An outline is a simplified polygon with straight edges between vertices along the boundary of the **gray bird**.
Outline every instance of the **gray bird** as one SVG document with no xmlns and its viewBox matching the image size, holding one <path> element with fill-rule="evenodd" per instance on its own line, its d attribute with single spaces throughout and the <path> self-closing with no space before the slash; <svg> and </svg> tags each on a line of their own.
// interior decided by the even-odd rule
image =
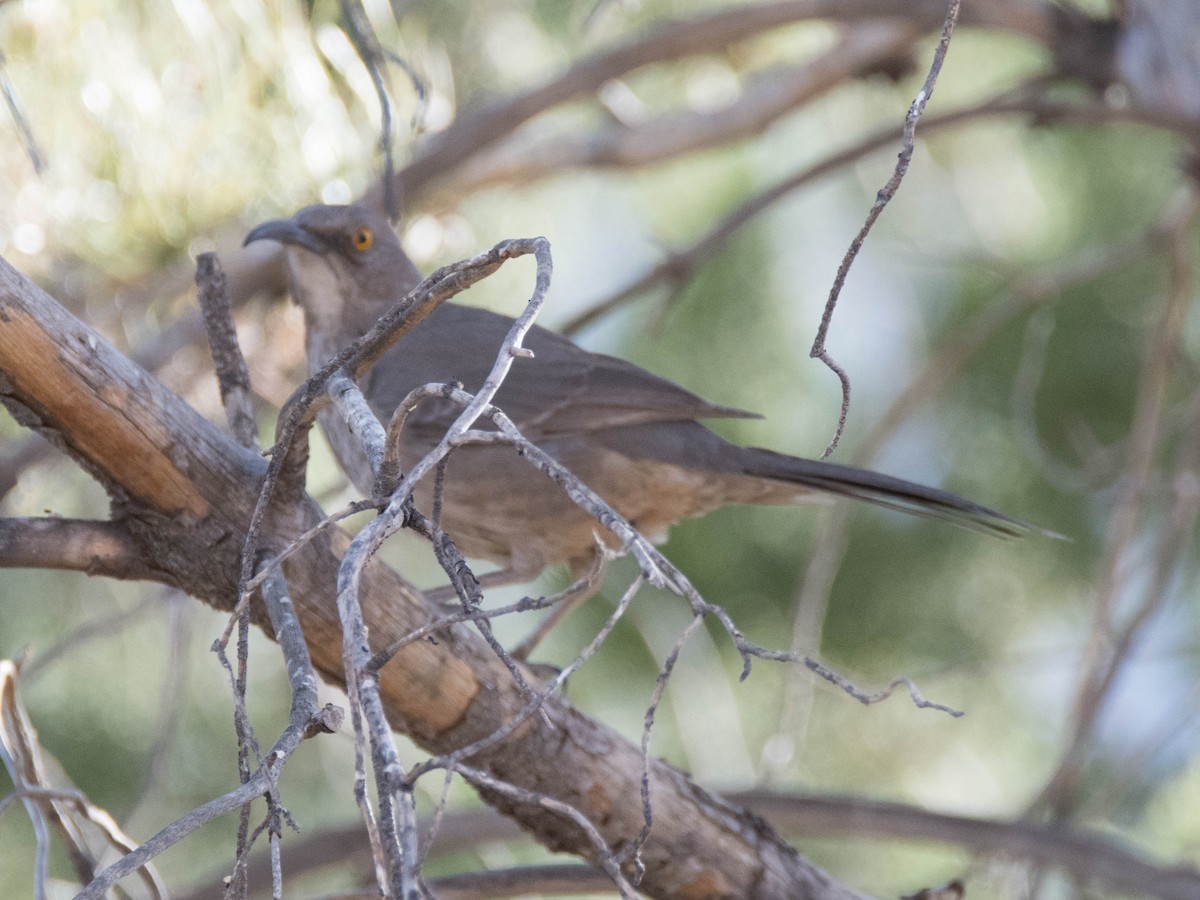
<svg viewBox="0 0 1200 900">
<path fill-rule="evenodd" d="M 494 401 L 528 438 L 549 452 L 647 536 L 660 541 L 671 524 L 727 504 L 796 504 L 829 494 L 850 497 L 1003 535 L 1020 535 L 1031 526 L 944 491 L 869 471 L 731 444 L 697 420 L 754 415 L 708 402 L 677 385 L 621 359 L 584 350 L 553 332 L 534 326 L 523 343 L 535 356 L 516 359 Z M 292 294 L 305 313 L 309 369 L 314 371 L 361 334 L 421 280 L 386 220 L 359 206 L 316 206 L 301 209 L 292 219 L 267 222 L 251 230 L 244 243 L 272 239 L 286 247 Z M 594 559 L 597 523 L 570 501 L 560 488 L 505 445 L 460 448 L 451 456 L 445 476 L 441 523 L 465 555 L 492 561 L 524 581 L 548 566 L 565 562 L 580 571 Z M 513 319 L 482 310 L 445 302 L 379 359 L 360 383 L 372 410 L 385 422 L 410 390 L 431 382 L 462 382 L 469 392 L 481 387 Z M 408 419 L 403 435 L 403 467 L 409 467 L 435 445 L 460 410 L 443 400 L 423 402 Z M 343 469 L 365 496 L 372 492 L 373 476 L 362 452 L 340 419 L 326 414 L 321 423 Z M 426 482 L 416 492 L 417 507 L 429 513 L 433 487 Z"/>
</svg>

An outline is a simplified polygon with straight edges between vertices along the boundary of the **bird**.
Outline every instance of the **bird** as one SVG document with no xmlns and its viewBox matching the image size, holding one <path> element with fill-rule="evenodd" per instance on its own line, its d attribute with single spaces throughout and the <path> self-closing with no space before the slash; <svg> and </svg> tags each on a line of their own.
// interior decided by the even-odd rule
<svg viewBox="0 0 1200 900">
<path fill-rule="evenodd" d="M 753 413 L 715 404 L 628 361 L 584 349 L 552 331 L 534 325 L 523 342 L 533 356 L 517 357 L 493 401 L 527 437 L 570 470 L 644 535 L 660 543 L 673 523 L 731 504 L 793 505 L 832 496 L 853 498 L 1004 536 L 1021 536 L 1034 526 L 948 492 L 872 471 L 728 442 L 704 425 L 702 420 L 755 417 Z M 291 295 L 304 311 L 308 368 L 312 373 L 363 333 L 422 280 L 387 219 L 359 205 L 313 205 L 286 219 L 267 221 L 250 230 L 244 244 L 273 239 L 285 247 Z M 597 522 L 508 445 L 463 446 L 451 455 L 444 476 L 440 524 L 466 557 L 491 561 L 515 581 L 529 582 L 547 567 L 565 563 L 575 572 L 585 571 L 595 558 Z M 390 348 L 359 381 L 371 410 L 385 423 L 410 390 L 429 383 L 461 383 L 469 392 L 479 390 L 514 319 L 482 309 L 446 301 Z M 424 400 L 408 417 L 403 431 L 401 464 L 405 471 L 437 444 L 461 409 L 445 399 Z M 341 467 L 359 491 L 370 497 L 375 479 L 362 449 L 343 422 L 328 409 L 319 420 Z M 434 484 L 421 483 L 414 494 L 417 507 L 429 514 Z"/>
</svg>

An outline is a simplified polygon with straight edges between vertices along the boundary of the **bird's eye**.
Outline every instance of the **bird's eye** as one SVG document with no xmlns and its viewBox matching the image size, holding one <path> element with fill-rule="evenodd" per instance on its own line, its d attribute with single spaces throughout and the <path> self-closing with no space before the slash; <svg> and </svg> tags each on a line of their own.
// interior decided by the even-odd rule
<svg viewBox="0 0 1200 900">
<path fill-rule="evenodd" d="M 371 248 L 374 239 L 373 232 L 369 227 L 361 227 L 353 233 L 352 242 L 356 249 L 360 251 L 365 251 Z"/>
</svg>

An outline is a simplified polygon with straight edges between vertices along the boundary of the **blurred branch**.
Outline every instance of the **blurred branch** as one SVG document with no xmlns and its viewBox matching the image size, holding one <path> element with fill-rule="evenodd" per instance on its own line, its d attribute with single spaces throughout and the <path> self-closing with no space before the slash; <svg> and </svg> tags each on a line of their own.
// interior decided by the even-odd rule
<svg viewBox="0 0 1200 900">
<path fill-rule="evenodd" d="M 89 846 L 82 827 L 88 825 L 101 835 L 107 848 L 125 852 L 134 847 L 134 842 L 125 835 L 108 813 L 90 803 L 80 791 L 53 788 L 47 772 L 47 763 L 38 736 L 18 693 L 19 664 L 4 659 L 0 664 L 0 757 L 33 822 L 38 844 L 35 868 L 35 897 L 46 897 L 50 827 L 55 830 L 78 877 L 84 882 L 92 877 L 98 865 L 97 856 Z M 151 898 L 166 898 L 166 892 L 153 867 L 144 867 L 137 873 Z"/>
<path fill-rule="evenodd" d="M 1200 196 L 1193 192 L 1188 197 L 1188 214 L 1176 222 L 1171 234 L 1168 289 L 1155 327 L 1147 336 L 1122 490 L 1110 519 L 1093 620 L 1073 710 L 1070 734 L 1057 766 L 1036 801 L 1061 817 L 1073 803 L 1076 786 L 1096 722 L 1120 672 L 1127 665 L 1137 636 L 1170 597 L 1169 588 L 1182 551 L 1200 513 L 1198 479 L 1200 431 L 1200 401 L 1192 405 L 1186 450 L 1173 482 L 1175 497 L 1168 517 L 1156 536 L 1154 557 L 1146 584 L 1130 563 L 1148 529 L 1141 523 L 1156 474 L 1156 463 L 1161 447 L 1166 396 L 1177 360 L 1188 309 L 1193 299 L 1191 272 L 1193 261 L 1189 227 L 1200 207 Z M 1118 605 L 1133 590 L 1142 597 L 1123 622 L 1118 622 Z"/>
<path fill-rule="evenodd" d="M 845 23 L 884 19 L 904 22 L 920 31 L 939 27 L 943 20 L 946 6 L 939 0 L 778 0 L 771 2 L 736 6 L 707 15 L 661 23 L 648 33 L 579 62 L 558 77 L 523 94 L 464 115 L 439 134 L 431 136 L 414 161 L 396 174 L 400 194 L 411 202 L 440 178 L 450 177 L 466 160 L 510 133 L 526 121 L 552 107 L 599 89 L 603 84 L 651 64 L 715 52 L 768 31 L 800 21 L 819 19 Z M 987 4 L 972 5 L 965 20 L 973 24 L 1021 33 L 1048 47 L 1057 33 L 1060 14 L 1051 5 L 1033 0 L 995 0 Z M 362 199 L 365 204 L 382 209 L 382 187 L 376 186 Z"/>
<path fill-rule="evenodd" d="M 782 832 L 826 836 L 833 832 L 859 836 L 930 840 L 967 847 L 989 856 L 1014 856 L 1064 868 L 1077 877 L 1099 881 L 1111 889 L 1132 892 L 1166 900 L 1191 900 L 1200 894 L 1200 871 L 1193 866 L 1160 866 L 1147 861 L 1144 856 L 1109 836 L 1053 825 L 1016 821 L 1001 821 L 943 814 L 908 805 L 848 797 L 781 794 L 757 791 L 732 794 L 731 798 L 760 814 Z"/>
<path fill-rule="evenodd" d="M 501 184 L 510 186 L 559 175 L 574 168 L 641 168 L 761 133 L 781 116 L 852 78 L 861 78 L 901 61 L 921 33 L 902 21 L 859 24 L 847 30 L 837 44 L 814 59 L 797 65 L 776 68 L 753 75 L 736 101 L 714 111 L 676 111 L 636 124 L 615 123 L 592 133 L 543 136 L 522 140 L 518 137 L 465 162 L 448 188 L 456 198 Z"/>
<path fill-rule="evenodd" d="M 574 335 L 605 315 L 662 284 L 677 289 L 693 276 L 698 269 L 714 259 L 722 246 L 737 232 L 790 193 L 876 150 L 889 146 L 901 137 L 902 128 L 888 128 L 799 171 L 742 203 L 697 240 L 682 248 L 669 250 L 665 259 L 622 289 L 596 302 L 564 324 L 559 330 L 566 335 Z M 1110 107 L 1094 103 L 1063 103 L 1025 94 L 1039 85 L 1033 82 L 966 108 L 924 119 L 921 131 L 925 134 L 977 119 L 1010 115 L 1030 115 L 1035 125 L 1050 122 L 1135 123 L 1170 131 L 1182 136 L 1200 138 L 1200 124 L 1174 116 L 1148 110 Z"/>
<path fill-rule="evenodd" d="M 867 467 L 886 443 L 918 410 L 930 402 L 1005 326 L 1059 297 L 1065 290 L 1126 266 L 1167 242 L 1192 215 L 1192 200 L 1189 193 L 1171 205 L 1159 219 L 1137 234 L 1124 236 L 1108 244 L 1087 247 L 1067 259 L 1020 278 L 984 306 L 984 311 L 944 340 L 922 370 L 894 400 L 859 443 L 848 463 Z M 844 503 L 823 512 L 819 534 L 795 602 L 792 645 L 793 653 L 815 652 L 818 647 L 829 596 L 847 549 L 853 507 Z M 795 735 L 802 730 L 801 695 L 812 692 L 808 683 L 791 678 L 785 697 L 779 727 L 772 739 L 794 745 Z"/>
<path fill-rule="evenodd" d="M 7 60 L 4 53 L 0 50 L 0 92 L 3 96 L 10 115 L 20 134 L 31 164 L 36 174 L 43 174 L 47 165 L 45 157 L 39 146 L 31 125 L 24 111 L 15 87 L 7 73 Z"/>
<path fill-rule="evenodd" d="M 380 128 L 379 147 L 384 159 L 382 182 L 383 189 L 382 208 L 387 217 L 394 222 L 399 218 L 400 210 L 394 173 L 395 165 L 392 126 L 392 113 L 393 107 L 390 83 L 387 70 L 387 56 L 382 47 L 360 0 L 338 0 L 344 25 L 352 43 L 372 82 L 380 106 Z"/>
<path fill-rule="evenodd" d="M 76 625 L 65 634 L 60 637 L 44 651 L 34 653 L 23 662 L 21 670 L 22 680 L 28 683 L 75 648 L 98 638 L 106 636 L 146 621 L 147 613 L 162 602 L 162 598 L 150 593 L 139 602 L 127 609 L 115 612 L 108 610 Z"/>
<path fill-rule="evenodd" d="M 33 568 L 71 570 L 126 580 L 162 580 L 166 573 L 153 567 L 146 558 L 134 536 L 119 522 L 63 519 L 53 517 L 0 518 L 0 568 Z"/>
<path fill-rule="evenodd" d="M 909 805 L 854 797 L 756 791 L 730 793 L 730 799 L 762 816 L 782 833 L 827 838 L 836 834 L 862 839 L 896 839 L 906 841 L 930 841 L 967 848 L 989 856 L 1008 856 L 1059 866 L 1080 878 L 1094 879 L 1112 890 L 1134 892 L 1163 900 L 1192 900 L 1200 890 L 1200 872 L 1192 867 L 1175 867 L 1153 864 L 1140 853 L 1108 835 L 1053 825 L 949 815 Z M 355 823 L 339 829 L 330 829 L 300 839 L 284 849 L 284 865 L 293 873 L 310 872 L 343 862 L 348 855 L 365 857 L 362 825 Z M 486 810 L 447 814 L 438 833 L 437 854 L 445 858 L 496 841 L 520 841 L 524 837 L 510 822 Z M 181 895 L 178 900 L 194 900 L 215 895 L 218 877 L 202 887 Z M 266 888 L 261 855 L 252 870 L 260 874 L 251 884 L 251 891 Z M 600 892 L 612 884 L 592 889 Z"/>
</svg>

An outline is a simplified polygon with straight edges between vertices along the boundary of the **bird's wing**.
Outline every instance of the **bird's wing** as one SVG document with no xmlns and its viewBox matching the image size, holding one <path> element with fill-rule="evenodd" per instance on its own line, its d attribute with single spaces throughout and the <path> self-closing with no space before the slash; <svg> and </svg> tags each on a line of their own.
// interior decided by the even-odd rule
<svg viewBox="0 0 1200 900">
<path fill-rule="evenodd" d="M 535 326 L 523 342 L 534 354 L 533 358 L 516 358 L 494 401 L 530 438 L 552 437 L 626 425 L 726 417 L 755 417 L 753 413 L 710 403 L 691 392 L 624 360 L 583 350 L 557 334 Z M 491 368 L 513 320 L 484 310 L 446 303 L 440 307 L 389 351 L 365 377 L 364 388 L 378 416 L 387 417 L 413 388 L 432 382 L 462 382 L 469 391 L 478 390 Z M 443 425 L 457 412 L 445 401 L 425 401 L 408 420 L 414 427 Z"/>
</svg>

